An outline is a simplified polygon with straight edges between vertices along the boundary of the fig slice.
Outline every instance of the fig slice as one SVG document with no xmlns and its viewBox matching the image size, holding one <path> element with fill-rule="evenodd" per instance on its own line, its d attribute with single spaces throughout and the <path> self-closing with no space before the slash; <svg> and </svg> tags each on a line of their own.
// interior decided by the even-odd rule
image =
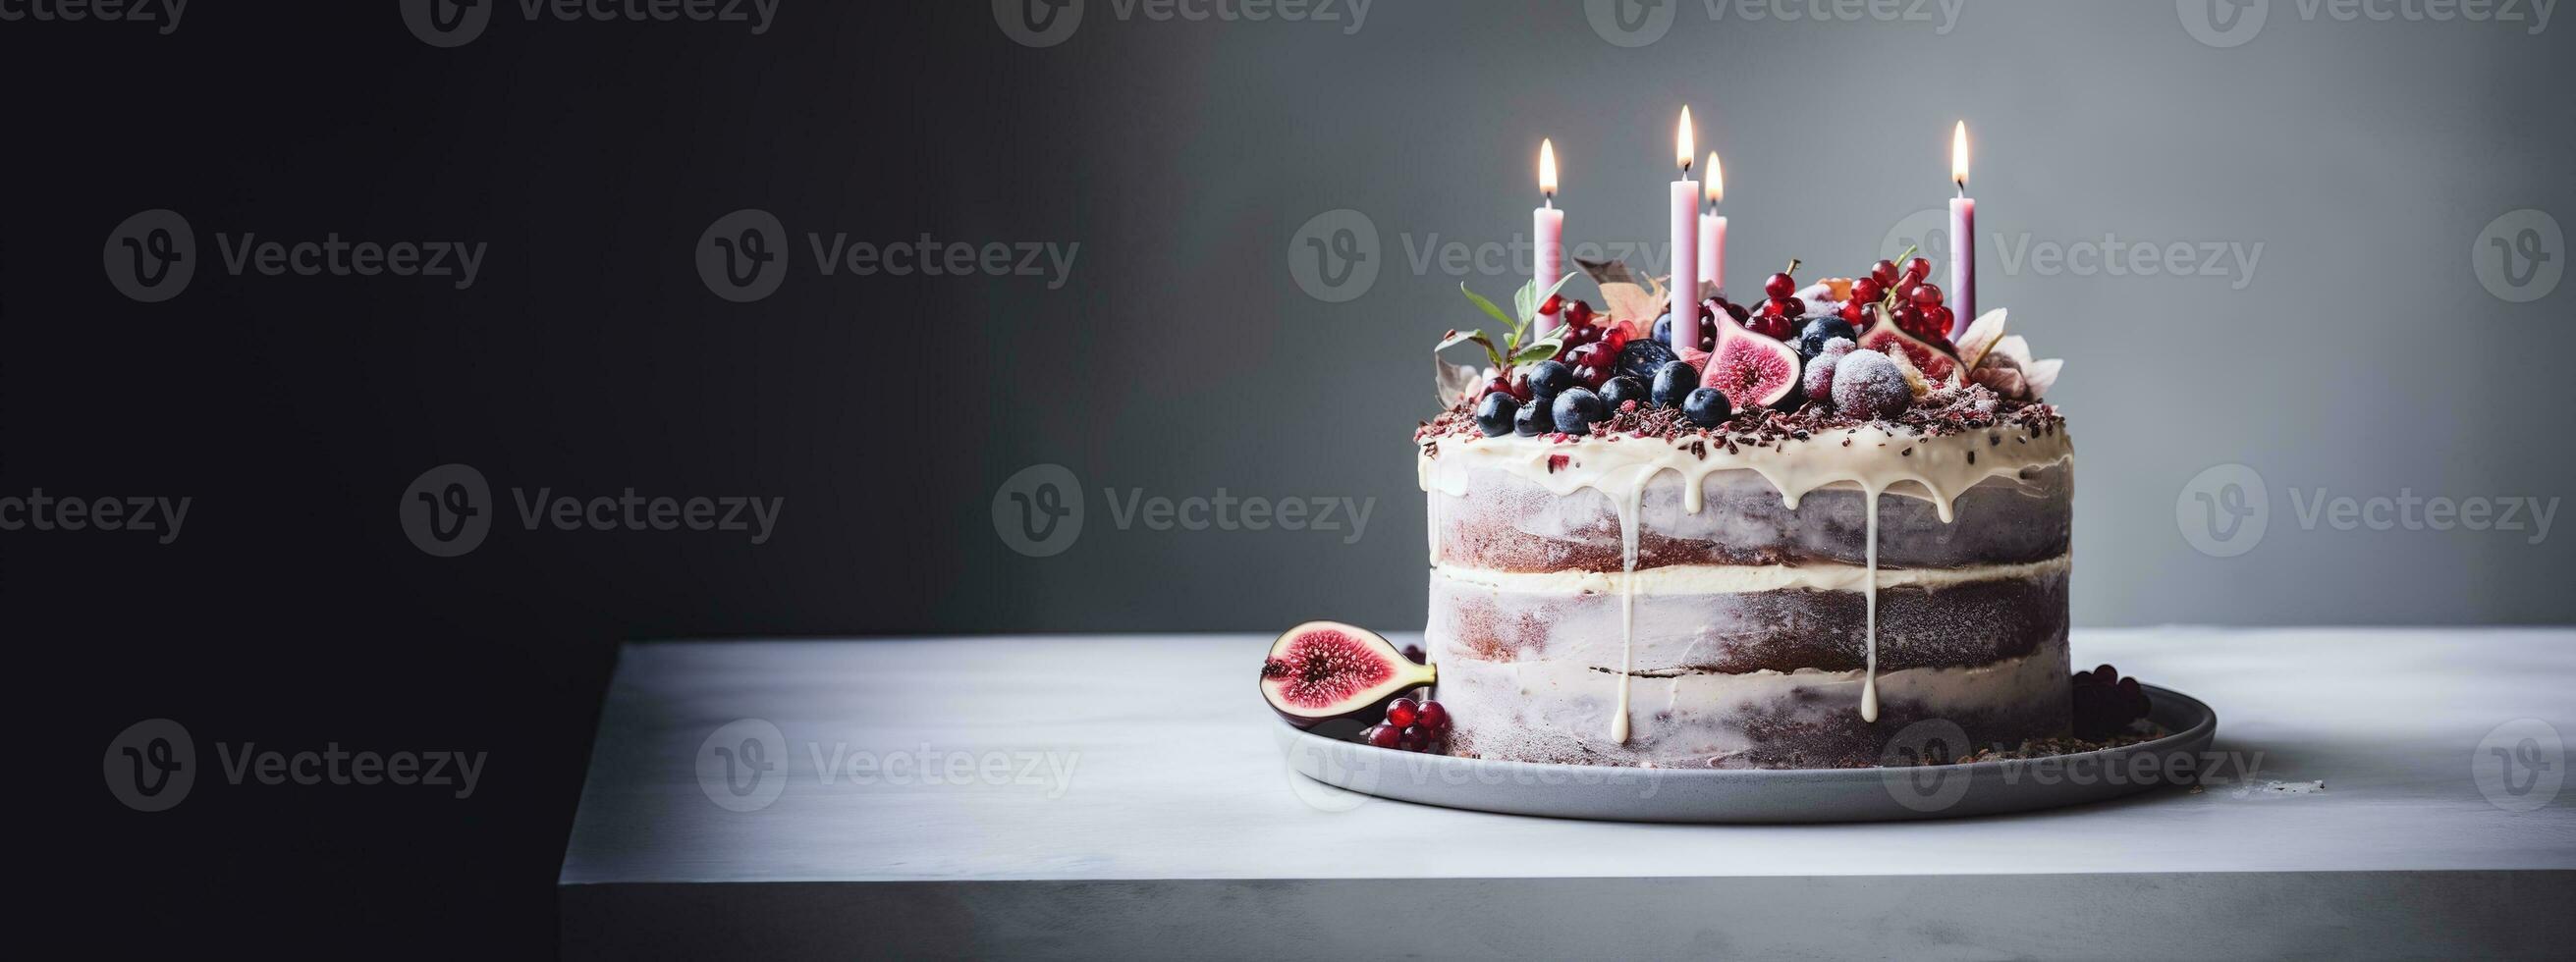
<svg viewBox="0 0 2576 962">
<path fill-rule="evenodd" d="M 1726 396 L 1736 411 L 1747 411 L 1784 404 L 1798 392 L 1801 360 L 1795 349 L 1786 343 L 1734 323 L 1722 315 L 1714 320 L 1718 330 L 1716 348 L 1702 368 L 1701 386 L 1715 389 Z"/>
<path fill-rule="evenodd" d="M 1885 310 L 1872 308 L 1873 323 L 1862 333 L 1858 341 L 1859 347 L 1889 354 L 1901 350 L 1919 373 L 1932 383 L 1947 383 L 1959 368 L 1958 360 L 1948 353 L 1903 331 Z"/>
<path fill-rule="evenodd" d="M 1259 683 L 1264 700 L 1290 724 L 1302 729 L 1341 718 L 1358 718 L 1383 709 L 1394 698 L 1409 690 L 1435 684 L 1437 666 L 1415 663 L 1380 635 L 1351 625 L 1329 621 L 1311 621 L 1294 627 L 1275 640 L 1263 664 Z"/>
</svg>

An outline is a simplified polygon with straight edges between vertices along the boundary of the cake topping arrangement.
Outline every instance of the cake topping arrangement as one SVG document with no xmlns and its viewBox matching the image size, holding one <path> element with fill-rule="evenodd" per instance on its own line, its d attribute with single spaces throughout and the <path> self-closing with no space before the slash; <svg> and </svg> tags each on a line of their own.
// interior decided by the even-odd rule
<svg viewBox="0 0 2576 962">
<path fill-rule="evenodd" d="M 1611 306 L 1606 312 L 1560 291 L 1574 275 L 1561 278 L 1542 296 L 1532 284 L 1515 295 L 1515 314 L 1461 286 L 1473 304 L 1503 326 L 1499 341 L 1482 329 L 1448 332 L 1440 349 L 1472 343 L 1484 348 L 1488 365 L 1479 369 L 1435 358 L 1442 398 L 1483 436 L 1550 437 L 1559 441 L 1623 433 L 1620 416 L 1667 408 L 1681 412 L 1680 424 L 1722 433 L 1735 421 L 1781 411 L 1820 426 L 1856 422 L 1902 422 L 1917 407 L 1952 408 L 1964 397 L 1998 417 L 2040 406 L 2062 362 L 2034 359 L 2024 338 L 2005 335 L 2006 313 L 1999 308 L 1963 326 L 1955 341 L 1944 291 L 1924 279 L 1934 267 L 1927 259 L 1909 255 L 1900 262 L 1882 259 L 1857 278 L 1834 277 L 1800 288 L 1796 262 L 1765 280 L 1761 304 L 1747 309 L 1713 291 L 1699 302 L 1696 343 L 1677 345 L 1669 312 L 1645 324 L 1637 313 L 1662 306 L 1664 293 L 1660 279 L 1642 278 L 1624 264 L 1581 262 Z"/>
</svg>

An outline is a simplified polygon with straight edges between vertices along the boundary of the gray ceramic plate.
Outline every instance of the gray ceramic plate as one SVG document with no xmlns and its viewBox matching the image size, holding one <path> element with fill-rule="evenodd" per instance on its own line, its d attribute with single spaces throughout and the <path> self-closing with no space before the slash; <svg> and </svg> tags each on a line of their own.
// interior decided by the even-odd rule
<svg viewBox="0 0 2576 962">
<path fill-rule="evenodd" d="M 1348 791 L 1430 805 L 1513 814 L 1619 821 L 1731 823 L 1796 823 L 1914 820 L 2028 811 L 2094 802 L 2193 779 L 2213 739 L 2217 718 L 2207 704 L 2169 689 L 2146 685 L 2153 704 L 2150 719 L 2172 734 L 2137 745 L 2047 758 L 1944 765 L 1849 769 L 1749 770 L 1650 769 L 1497 761 L 1406 753 L 1291 730 L 1284 742 L 1291 767 L 1305 776 Z M 1891 735 L 1890 757 L 1907 757 L 1940 743 L 1954 749 L 1966 740 L 1957 727 L 1936 721 L 1916 724 Z"/>
</svg>

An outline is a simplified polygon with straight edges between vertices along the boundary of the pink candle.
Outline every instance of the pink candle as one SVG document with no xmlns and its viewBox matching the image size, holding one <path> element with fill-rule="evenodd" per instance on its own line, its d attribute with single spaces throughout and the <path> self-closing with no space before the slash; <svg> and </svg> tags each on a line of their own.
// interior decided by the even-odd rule
<svg viewBox="0 0 2576 962">
<path fill-rule="evenodd" d="M 1551 141 L 1543 139 L 1539 164 L 1543 206 L 1534 210 L 1533 276 L 1538 290 L 1543 292 L 1564 276 L 1563 212 L 1553 208 L 1552 198 L 1557 189 L 1557 171 Z M 1561 326 L 1560 314 L 1549 313 L 1541 316 L 1536 327 L 1543 333 Z"/>
<path fill-rule="evenodd" d="M 1716 205 L 1722 201 L 1723 189 L 1722 168 L 1717 154 L 1712 151 L 1707 156 L 1707 191 L 1708 211 L 1701 215 L 1698 245 L 1698 276 L 1704 285 L 1713 285 L 1722 291 L 1724 284 L 1724 248 L 1728 219 L 1716 213 Z"/>
<path fill-rule="evenodd" d="M 1949 202 L 1949 241 L 1951 249 L 1951 283 L 1947 298 L 1954 314 L 1950 336 L 1956 341 L 1976 317 L 1975 224 L 1975 200 L 1964 195 L 1968 163 L 1964 121 L 1960 121 L 1954 131 L 1953 154 L 1953 178 L 1960 195 Z"/>
<path fill-rule="evenodd" d="M 1672 183 L 1670 191 L 1670 237 L 1672 272 L 1670 291 L 1670 344 L 1676 351 L 1695 350 L 1699 341 L 1698 293 L 1699 241 L 1698 211 L 1701 185 L 1688 177 L 1696 150 L 1689 110 L 1685 106 L 1677 126 L 1677 156 L 1682 178 Z"/>
</svg>

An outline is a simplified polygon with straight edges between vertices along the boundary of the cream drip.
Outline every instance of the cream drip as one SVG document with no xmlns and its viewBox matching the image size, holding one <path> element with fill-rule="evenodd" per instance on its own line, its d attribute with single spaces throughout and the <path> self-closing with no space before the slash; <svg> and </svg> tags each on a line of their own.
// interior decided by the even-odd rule
<svg viewBox="0 0 2576 962">
<path fill-rule="evenodd" d="M 1867 662 L 1860 705 L 1863 720 L 1875 722 L 1878 716 L 1876 615 L 1879 498 L 1887 493 L 1932 501 L 1941 522 L 1955 523 L 1955 505 L 1964 492 L 1991 478 L 2020 478 L 2026 470 L 2065 462 L 2073 456 L 2065 431 L 2036 434 L 2014 425 L 1935 436 L 1901 435 L 1875 425 L 1817 434 L 1808 440 L 1727 450 L 1721 439 L 1698 437 L 1679 440 L 1614 435 L 1564 442 L 1516 436 L 1438 438 L 1417 460 L 1422 490 L 1465 497 L 1470 472 L 1480 468 L 1507 472 L 1562 497 L 1587 487 L 1606 495 L 1619 507 L 1622 530 L 1623 569 L 1617 585 L 1622 594 L 1623 663 L 1612 724 L 1612 741 L 1623 744 L 1628 740 L 1634 598 L 1642 495 L 1649 481 L 1668 471 L 1683 480 L 1683 511 L 1696 515 L 1704 505 L 1703 487 L 1710 475 L 1741 469 L 1759 474 L 1782 494 L 1784 506 L 1794 511 L 1805 494 L 1827 486 L 1856 486 L 1866 500 L 1867 542 L 1861 581 L 1866 597 Z M 1433 516 L 1431 557 L 1438 558 L 1438 523 Z"/>
</svg>

